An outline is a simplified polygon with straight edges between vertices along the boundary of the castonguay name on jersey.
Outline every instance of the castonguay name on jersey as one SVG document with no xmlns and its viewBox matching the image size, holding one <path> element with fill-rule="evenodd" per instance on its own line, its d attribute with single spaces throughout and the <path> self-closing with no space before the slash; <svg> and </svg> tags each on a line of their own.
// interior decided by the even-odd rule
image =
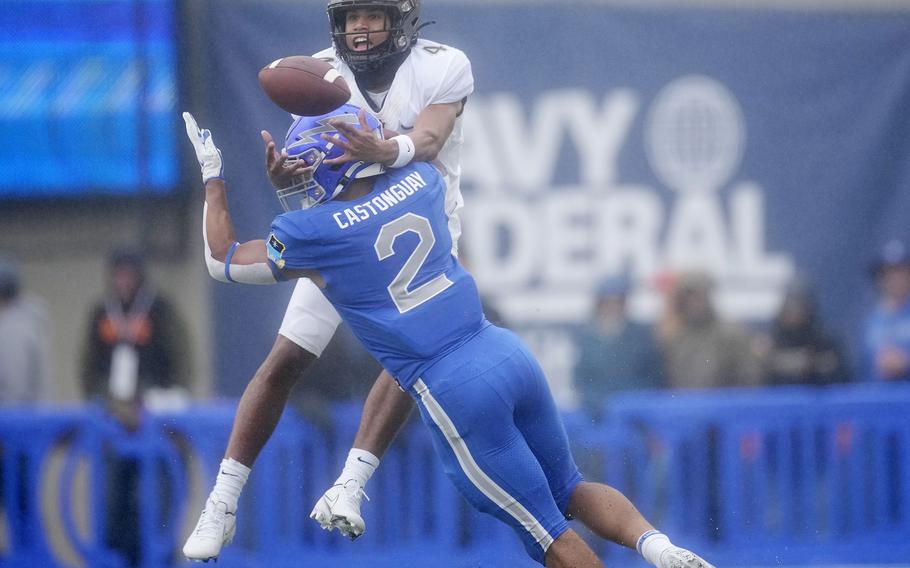
<svg viewBox="0 0 910 568">
<path fill-rule="evenodd" d="M 334 213 L 333 217 L 340 229 L 346 229 L 379 213 L 385 211 L 403 201 L 427 185 L 423 178 L 415 171 L 408 175 L 398 183 L 392 185 L 383 191 L 364 202 Z"/>
</svg>

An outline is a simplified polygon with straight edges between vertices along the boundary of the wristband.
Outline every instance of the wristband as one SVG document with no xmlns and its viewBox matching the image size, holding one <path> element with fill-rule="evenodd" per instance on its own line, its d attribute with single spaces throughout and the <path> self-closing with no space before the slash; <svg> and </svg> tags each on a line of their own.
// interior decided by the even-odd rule
<svg viewBox="0 0 910 568">
<path fill-rule="evenodd" d="M 224 273 L 226 280 L 231 283 L 236 283 L 236 281 L 231 277 L 230 272 L 231 261 L 234 254 L 236 250 L 240 243 L 235 241 L 230 247 L 226 255 Z"/>
<path fill-rule="evenodd" d="M 395 161 L 389 166 L 393 168 L 399 168 L 404 166 L 411 162 L 415 155 L 416 151 L 413 141 L 408 135 L 398 135 L 391 138 L 390 140 L 395 141 L 398 146 L 398 155 Z"/>
</svg>

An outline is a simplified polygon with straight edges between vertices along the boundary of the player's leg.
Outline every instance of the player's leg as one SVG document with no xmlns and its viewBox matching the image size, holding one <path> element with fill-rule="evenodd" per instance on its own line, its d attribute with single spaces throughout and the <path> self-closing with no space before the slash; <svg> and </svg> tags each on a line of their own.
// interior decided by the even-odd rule
<svg viewBox="0 0 910 568">
<path fill-rule="evenodd" d="M 523 356 L 513 334 L 491 326 L 454 353 L 434 365 L 412 388 L 423 420 L 431 430 L 433 441 L 447 474 L 462 494 L 476 509 L 494 516 L 514 529 L 530 555 L 543 565 L 548 548 L 569 529 L 567 521 L 554 500 L 547 477 L 513 420 L 515 401 L 524 395 L 518 381 L 509 381 L 508 377 L 515 375 L 516 359 Z"/>
<path fill-rule="evenodd" d="M 527 368 L 521 376 L 527 377 L 522 384 L 528 395 L 520 400 L 516 408 L 515 421 L 548 478 L 553 495 L 561 511 L 572 517 L 580 520 L 600 536 L 623 546 L 634 548 L 640 536 L 653 528 L 626 498 L 619 492 L 607 486 L 583 481 L 571 453 L 565 429 L 543 373 L 538 364 L 527 351 L 525 356 Z"/>
<path fill-rule="evenodd" d="M 711 564 L 692 552 L 674 545 L 669 540 L 667 536 L 654 529 L 644 518 L 624 495 L 615 489 L 601 483 L 583 482 L 576 487 L 571 497 L 568 512 L 599 536 L 638 550 L 641 555 L 653 565 L 659 568 L 714 568 Z"/>
<path fill-rule="evenodd" d="M 280 419 L 292 389 L 299 377 L 317 357 L 313 354 L 282 335 L 278 335 L 270 352 L 246 387 L 239 401 L 224 458 L 232 459 L 246 466 L 251 467 L 273 432 Z"/>
<path fill-rule="evenodd" d="M 481 378 L 473 378 L 456 388 L 437 393 L 420 380 L 415 387 L 422 419 L 432 432 L 434 445 L 443 463 L 447 475 L 461 493 L 475 509 L 495 517 L 515 530 L 529 555 L 541 564 L 552 543 L 568 529 L 568 524 L 553 500 L 545 477 L 532 453 L 511 421 L 511 409 L 506 407 L 496 391 Z"/>
<path fill-rule="evenodd" d="M 621 492 L 605 484 L 590 482 L 582 482 L 575 487 L 568 504 L 567 513 L 580 521 L 593 532 L 601 537 L 629 548 L 635 548 L 639 538 L 654 528 Z"/>
<path fill-rule="evenodd" d="M 353 540 L 362 535 L 366 528 L 360 510 L 366 484 L 379 464 L 381 458 L 413 410 L 414 402 L 410 395 L 401 390 L 389 373 L 383 370 L 371 389 L 364 406 L 359 427 L 353 445 L 340 475 L 329 489 L 316 503 L 309 516 L 315 520 L 326 530 L 336 529 Z"/>
<path fill-rule="evenodd" d="M 415 404 L 413 398 L 407 393 L 400 389 L 396 381 L 387 371 L 383 370 L 371 388 L 366 400 L 357 433 L 352 447 L 370 452 L 377 457 L 381 458 L 407 420 L 414 408 Z M 388 418 L 395 417 L 394 421 Z"/>
<path fill-rule="evenodd" d="M 596 555 L 577 533 L 570 529 L 560 535 L 547 550 L 545 557 L 545 567 L 550 568 L 602 568 L 604 565 Z"/>
<path fill-rule="evenodd" d="M 579 520 L 600 537 L 630 548 L 635 548 L 652 564 L 660 568 L 713 568 L 710 564 L 689 551 L 673 546 L 666 536 L 656 530 L 621 492 L 604 484 L 582 481 L 570 450 L 565 430 L 543 373 L 535 358 L 524 348 L 526 368 L 522 372 L 521 388 L 526 390 L 526 396 L 517 400 L 515 416 L 516 423 L 548 478 L 556 502 L 562 512 Z"/>
<path fill-rule="evenodd" d="M 514 417 L 515 423 L 539 463 L 547 478 L 553 497 L 561 511 L 566 512 L 572 495 L 576 487 L 584 481 L 571 452 L 567 434 L 543 372 L 538 363 L 525 346 L 515 337 L 520 346 L 518 362 L 514 376 L 507 378 L 506 387 L 521 395 L 515 395 L 516 403 Z M 503 329 L 505 333 L 513 333 Z"/>
<path fill-rule="evenodd" d="M 273 348 L 246 388 L 239 402 L 227 448 L 212 490 L 197 524 L 184 546 L 183 551 L 186 557 L 192 560 L 206 560 L 217 557 L 223 545 L 232 541 L 236 526 L 235 514 L 239 497 L 254 462 L 274 430 L 286 405 L 290 391 L 302 372 L 320 355 L 341 321 L 337 313 L 315 284 L 305 278 L 297 283 Z"/>
</svg>

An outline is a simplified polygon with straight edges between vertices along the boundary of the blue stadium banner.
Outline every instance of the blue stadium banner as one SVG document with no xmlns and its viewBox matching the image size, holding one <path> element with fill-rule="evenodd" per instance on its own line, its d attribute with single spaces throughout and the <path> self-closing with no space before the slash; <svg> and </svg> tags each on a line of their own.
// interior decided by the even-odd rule
<svg viewBox="0 0 910 568">
<path fill-rule="evenodd" d="M 821 290 L 823 316 L 848 337 L 856 331 L 870 300 L 869 257 L 890 236 L 910 237 L 910 49 L 910 11 L 637 8 L 599 3 L 427 3 L 424 18 L 439 22 L 421 32 L 426 37 L 461 47 L 472 60 L 477 89 L 466 107 L 462 186 L 466 197 L 464 248 L 483 291 L 513 325 L 543 334 L 526 333 L 556 383 L 567 373 L 573 354 L 563 328 L 588 318 L 594 286 L 607 274 L 628 273 L 636 284 L 631 304 L 637 318 L 651 321 L 662 309 L 661 282 L 680 269 L 707 269 L 715 279 L 716 299 L 724 316 L 752 323 L 768 322 L 777 308 L 785 286 L 796 273 L 807 273 Z M 208 123 L 222 142 L 234 187 L 249 188 L 237 224 L 242 234 L 260 234 L 278 207 L 264 195 L 259 129 L 282 133 L 289 121 L 259 90 L 255 74 L 261 66 L 283 55 L 314 52 L 328 45 L 327 21 L 320 7 L 241 2 L 208 4 L 209 36 L 220 40 L 209 48 L 209 66 L 224 73 L 210 79 L 220 94 Z M 221 378 L 231 393 L 246 381 L 276 331 L 288 292 L 217 290 Z M 254 355 L 231 337 L 248 337 L 254 312 L 263 338 Z"/>
</svg>

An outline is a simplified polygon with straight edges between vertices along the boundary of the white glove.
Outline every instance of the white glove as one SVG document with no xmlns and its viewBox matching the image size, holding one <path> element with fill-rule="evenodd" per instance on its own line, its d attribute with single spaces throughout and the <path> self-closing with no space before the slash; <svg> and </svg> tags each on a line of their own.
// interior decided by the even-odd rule
<svg viewBox="0 0 910 568">
<path fill-rule="evenodd" d="M 212 179 L 224 179 L 223 161 L 221 152 L 215 145 L 209 129 L 200 130 L 193 116 L 188 112 L 184 112 L 182 115 L 185 122 L 187 135 L 194 148 L 198 162 L 200 166 L 204 183 Z"/>
</svg>

